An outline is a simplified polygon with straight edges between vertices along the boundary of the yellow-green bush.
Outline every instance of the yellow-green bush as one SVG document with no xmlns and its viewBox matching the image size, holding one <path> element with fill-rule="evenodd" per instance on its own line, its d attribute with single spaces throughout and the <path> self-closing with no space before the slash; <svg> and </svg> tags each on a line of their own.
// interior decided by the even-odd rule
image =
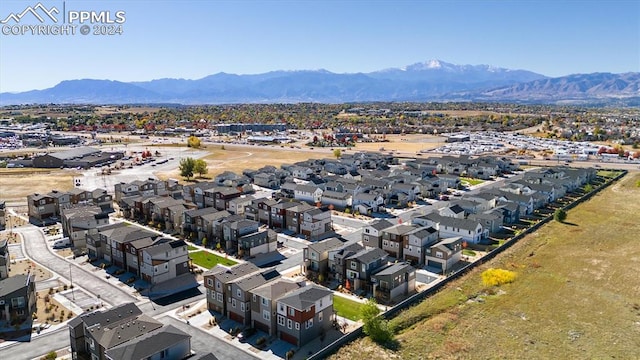
<svg viewBox="0 0 640 360">
<path fill-rule="evenodd" d="M 495 286 L 513 282 L 516 278 L 517 274 L 515 272 L 507 270 L 490 268 L 481 273 L 482 283 L 486 286 Z"/>
</svg>

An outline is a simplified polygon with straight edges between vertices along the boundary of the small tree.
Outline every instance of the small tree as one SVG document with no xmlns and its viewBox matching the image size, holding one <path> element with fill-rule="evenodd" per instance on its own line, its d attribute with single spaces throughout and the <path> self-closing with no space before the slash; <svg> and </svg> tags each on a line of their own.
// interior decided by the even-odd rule
<svg viewBox="0 0 640 360">
<path fill-rule="evenodd" d="M 567 216 L 567 213 L 563 209 L 559 208 L 555 210 L 554 215 L 554 220 L 562 223 L 566 220 Z"/>
<path fill-rule="evenodd" d="M 361 306 L 360 311 L 363 321 L 363 331 L 374 341 L 380 343 L 386 343 L 393 339 L 393 333 L 387 321 L 384 320 L 379 317 L 380 310 L 378 307 L 375 298 L 371 298 Z"/>
<path fill-rule="evenodd" d="M 195 160 L 194 168 L 194 172 L 199 174 L 199 177 L 201 177 L 205 174 L 208 173 L 208 170 L 206 161 L 202 159 L 199 159 Z"/>
<path fill-rule="evenodd" d="M 334 149 L 333 152 L 333 154 L 337 159 L 341 157 L 341 150 L 339 149 Z"/>
<path fill-rule="evenodd" d="M 188 157 L 181 160 L 180 161 L 179 168 L 181 176 L 185 177 L 188 181 L 191 177 L 193 177 L 195 166 L 196 161 L 192 158 Z"/>
<path fill-rule="evenodd" d="M 206 248 L 207 244 L 207 238 L 205 237 L 203 237 L 202 242 L 202 246 Z"/>
<path fill-rule="evenodd" d="M 201 144 L 201 142 L 199 138 L 195 136 L 190 136 L 187 140 L 187 146 L 193 148 L 200 148 Z"/>
<path fill-rule="evenodd" d="M 592 189 L 594 189 L 592 184 L 586 184 L 584 187 L 584 191 L 588 193 L 592 191 L 594 190 Z"/>
</svg>

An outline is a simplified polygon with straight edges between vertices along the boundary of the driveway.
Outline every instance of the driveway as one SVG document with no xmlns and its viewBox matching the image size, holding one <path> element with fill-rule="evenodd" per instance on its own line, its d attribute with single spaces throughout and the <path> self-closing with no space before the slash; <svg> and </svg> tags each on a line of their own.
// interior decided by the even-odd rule
<svg viewBox="0 0 640 360">
<path fill-rule="evenodd" d="M 219 359 L 241 359 L 258 360 L 259 358 L 251 355 L 226 341 L 218 338 L 207 333 L 195 326 L 188 325 L 184 322 L 168 316 L 157 319 L 165 324 L 174 326 L 192 336 L 191 341 L 192 350 L 198 354 L 212 353 Z"/>
<path fill-rule="evenodd" d="M 25 253 L 36 262 L 58 274 L 69 281 L 72 276 L 73 284 L 83 288 L 93 295 L 100 295 L 103 301 L 113 306 L 124 303 L 133 302 L 138 300 L 134 296 L 101 278 L 96 276 L 92 273 L 53 254 L 47 244 L 43 233 L 40 228 L 33 226 L 25 226 L 14 230 L 21 234 L 23 238 Z"/>
</svg>

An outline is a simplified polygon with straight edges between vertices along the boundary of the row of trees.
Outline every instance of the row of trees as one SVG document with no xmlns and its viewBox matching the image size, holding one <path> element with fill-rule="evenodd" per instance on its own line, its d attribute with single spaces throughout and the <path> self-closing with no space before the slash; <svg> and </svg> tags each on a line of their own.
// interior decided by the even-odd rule
<svg viewBox="0 0 640 360">
<path fill-rule="evenodd" d="M 201 177 L 208 173 L 208 169 L 206 161 L 202 159 L 194 159 L 190 157 L 186 157 L 188 158 L 181 159 L 179 165 L 180 175 L 188 180 L 194 176 L 194 173 L 197 173 Z"/>
</svg>

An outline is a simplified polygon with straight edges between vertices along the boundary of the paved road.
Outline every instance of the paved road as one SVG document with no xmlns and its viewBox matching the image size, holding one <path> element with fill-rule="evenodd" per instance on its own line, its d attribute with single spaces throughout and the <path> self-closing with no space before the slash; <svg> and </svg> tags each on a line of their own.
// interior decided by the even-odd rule
<svg viewBox="0 0 640 360">
<path fill-rule="evenodd" d="M 114 192 L 115 184 L 122 182 L 130 182 L 136 180 L 144 180 L 150 177 L 155 177 L 153 173 L 160 172 L 168 172 L 178 169 L 180 159 L 185 157 L 200 158 L 208 154 L 208 152 L 203 150 L 195 150 L 187 148 L 165 147 L 154 147 L 149 149 L 153 152 L 157 150 L 162 154 L 156 159 L 160 160 L 169 160 L 164 164 L 149 163 L 131 168 L 127 168 L 119 170 L 113 170 L 111 175 L 101 175 L 99 169 L 93 168 L 81 171 L 83 177 L 79 177 L 81 181 L 81 187 L 85 189 L 92 189 L 101 188 L 105 189 L 110 193 Z M 121 146 L 115 148 L 116 150 L 139 151 L 146 149 L 146 146 L 133 145 L 125 148 Z M 127 165 L 132 160 L 123 160 Z M 108 150 L 105 146 L 102 150 Z"/>
<path fill-rule="evenodd" d="M 135 297 L 102 279 L 97 277 L 89 271 L 68 262 L 53 254 L 47 244 L 43 233 L 40 228 L 33 226 L 26 226 L 14 230 L 23 236 L 25 249 L 26 254 L 36 262 L 46 267 L 64 278 L 68 279 L 72 276 L 74 285 L 80 286 L 89 292 L 96 295 L 100 294 L 103 301 L 113 306 L 124 303 L 136 301 Z"/>
<path fill-rule="evenodd" d="M 196 327 L 188 325 L 184 322 L 168 316 L 157 319 L 165 324 L 172 325 L 181 330 L 191 335 L 191 344 L 192 350 L 198 354 L 212 353 L 219 359 L 260 359 L 257 357 L 253 356 L 225 341 L 209 334 Z"/>
<path fill-rule="evenodd" d="M 27 343 L 23 342 L 16 342 L 7 346 L 0 347 L 0 359 L 15 360 L 30 360 L 35 358 L 39 358 L 43 355 L 53 350 L 57 350 L 69 346 L 69 333 L 68 328 L 65 326 L 46 334 L 42 334 L 31 339 L 31 341 Z"/>
</svg>

